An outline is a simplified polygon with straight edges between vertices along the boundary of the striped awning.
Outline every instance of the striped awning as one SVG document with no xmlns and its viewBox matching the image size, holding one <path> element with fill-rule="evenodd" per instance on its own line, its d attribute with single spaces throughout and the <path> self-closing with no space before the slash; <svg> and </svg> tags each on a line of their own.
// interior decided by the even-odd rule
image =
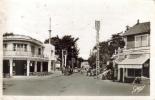
<svg viewBox="0 0 155 100">
<path fill-rule="evenodd" d="M 127 58 L 124 60 L 118 63 L 118 67 L 121 68 L 142 68 L 142 66 L 149 58 L 150 60 L 150 58 L 149 54 L 145 54 L 137 55 L 139 54 L 135 55 L 132 55 Z"/>
</svg>

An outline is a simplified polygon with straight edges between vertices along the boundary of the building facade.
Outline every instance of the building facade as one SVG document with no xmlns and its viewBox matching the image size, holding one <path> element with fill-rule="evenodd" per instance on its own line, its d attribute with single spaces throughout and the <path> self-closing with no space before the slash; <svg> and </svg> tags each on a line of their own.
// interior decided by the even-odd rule
<svg viewBox="0 0 155 100">
<path fill-rule="evenodd" d="M 41 42 L 28 36 L 22 35 L 13 34 L 9 35 L 4 35 L 3 38 L 3 75 L 8 74 L 9 76 L 22 75 L 28 76 L 35 72 L 50 72 L 54 65 L 55 64 L 52 64 L 55 59 L 54 60 L 55 54 L 55 50 L 54 46 L 50 45 L 51 46 L 47 46 L 47 44 L 44 44 Z M 48 51 L 48 56 L 46 55 L 47 53 Z M 49 51 L 50 49 L 50 53 Z"/>
<path fill-rule="evenodd" d="M 125 82 L 131 82 L 136 77 L 145 77 L 149 78 L 150 72 L 150 22 L 139 23 L 139 19 L 136 24 L 132 27 L 127 27 L 127 29 L 123 34 L 125 42 L 125 47 L 122 49 L 118 49 L 118 53 L 113 56 L 114 60 L 114 65 L 113 65 L 115 69 L 115 75 L 114 75 L 117 79 L 118 81 Z"/>
</svg>

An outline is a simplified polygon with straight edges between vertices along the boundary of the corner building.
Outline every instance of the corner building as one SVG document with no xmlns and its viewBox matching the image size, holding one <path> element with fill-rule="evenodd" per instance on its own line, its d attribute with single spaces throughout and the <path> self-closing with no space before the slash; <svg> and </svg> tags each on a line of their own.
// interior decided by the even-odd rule
<svg viewBox="0 0 155 100">
<path fill-rule="evenodd" d="M 24 75 L 26 76 L 33 75 L 33 73 L 38 72 L 50 72 L 53 68 L 54 70 L 55 54 L 55 50 L 54 46 L 50 45 L 49 47 L 41 42 L 28 36 L 23 35 L 13 34 L 14 35 L 9 35 L 3 36 L 3 75 L 4 75 L 8 74 L 9 76 Z M 44 54 L 47 54 L 47 50 L 45 49 L 48 49 L 48 54 L 49 54 L 48 56 Z M 51 52 L 49 52 L 50 49 Z"/>
</svg>

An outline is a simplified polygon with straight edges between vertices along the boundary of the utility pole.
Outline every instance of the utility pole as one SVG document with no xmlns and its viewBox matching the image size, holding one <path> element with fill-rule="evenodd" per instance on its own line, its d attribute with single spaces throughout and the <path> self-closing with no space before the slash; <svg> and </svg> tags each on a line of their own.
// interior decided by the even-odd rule
<svg viewBox="0 0 155 100">
<path fill-rule="evenodd" d="M 64 54 L 65 58 L 64 56 L 65 62 L 65 68 L 67 65 L 67 50 L 64 50 Z"/>
<path fill-rule="evenodd" d="M 62 48 L 62 69 L 64 66 L 64 51 L 63 53 L 64 50 Z"/>
<path fill-rule="evenodd" d="M 63 73 L 64 74 L 67 72 L 64 72 L 66 68 L 67 64 L 67 50 L 62 49 L 62 61 L 61 70 Z"/>
<path fill-rule="evenodd" d="M 96 34 L 97 32 L 96 37 L 96 45 L 97 49 L 96 58 L 96 75 L 98 79 L 99 69 L 100 71 L 100 66 L 99 53 L 99 35 L 100 25 L 100 21 L 95 20 L 97 21 L 95 21 L 95 24 Z"/>
<path fill-rule="evenodd" d="M 66 67 L 67 65 L 67 50 L 62 49 L 62 67 Z"/>
<path fill-rule="evenodd" d="M 49 31 L 48 29 L 49 33 L 49 47 L 51 45 L 50 40 L 51 42 L 51 30 L 52 32 L 51 27 L 51 18 L 50 16 L 49 23 Z M 49 72 L 53 69 L 54 70 L 55 69 L 54 66 L 51 66 L 51 55 L 50 53 L 48 64 L 48 72 Z"/>
</svg>

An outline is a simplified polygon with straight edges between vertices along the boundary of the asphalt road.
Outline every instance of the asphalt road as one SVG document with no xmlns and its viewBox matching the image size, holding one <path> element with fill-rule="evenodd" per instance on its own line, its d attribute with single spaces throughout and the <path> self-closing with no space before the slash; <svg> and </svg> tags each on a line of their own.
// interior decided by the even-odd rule
<svg viewBox="0 0 155 100">
<path fill-rule="evenodd" d="M 63 75 L 53 76 L 53 75 L 46 77 L 42 76 L 41 78 L 35 79 L 31 78 L 31 79 L 18 78 L 10 79 L 4 79 L 5 87 L 4 91 L 3 92 L 4 95 L 15 95 L 34 96 L 40 96 L 38 95 L 47 96 L 89 96 L 131 96 L 132 86 L 132 85 L 127 83 L 111 82 L 112 81 L 94 79 L 93 77 L 89 77 L 84 75 L 78 74 L 80 73 L 76 73 L 69 76 L 61 76 Z M 149 90 L 150 90 L 149 86 L 146 86 L 143 91 L 139 92 L 141 93 L 135 94 L 138 95 L 149 96 L 150 94 Z"/>
</svg>

